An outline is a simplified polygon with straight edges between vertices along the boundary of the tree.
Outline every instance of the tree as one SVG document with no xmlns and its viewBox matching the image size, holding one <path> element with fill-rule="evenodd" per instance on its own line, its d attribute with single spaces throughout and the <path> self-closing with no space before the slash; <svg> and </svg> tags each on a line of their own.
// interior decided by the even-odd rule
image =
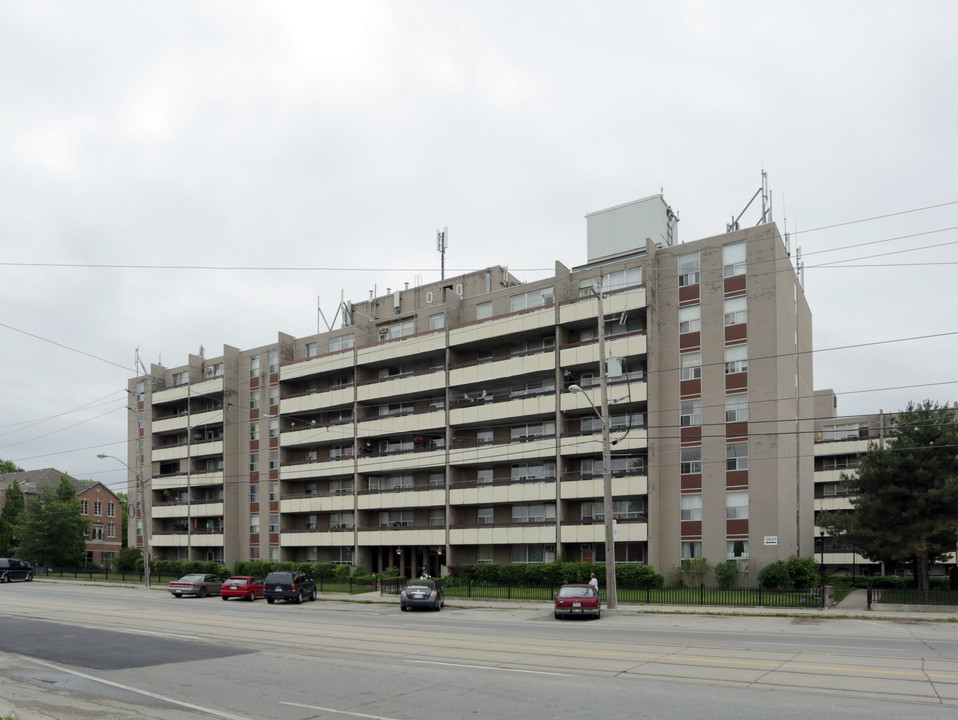
<svg viewBox="0 0 958 720">
<path fill-rule="evenodd" d="M 23 472 L 23 469 L 16 465 L 13 461 L 5 460 L 0 460 L 0 474 L 4 474 L 18 472 Z"/>
<path fill-rule="evenodd" d="M 0 556 L 11 556 L 15 554 L 15 549 L 18 543 L 19 525 L 25 510 L 25 501 L 23 492 L 19 483 L 13 481 L 5 492 L 5 502 L 3 508 L 0 512 Z"/>
<path fill-rule="evenodd" d="M 893 418 L 890 438 L 882 448 L 871 442 L 868 451 L 860 457 L 857 469 L 852 475 L 842 473 L 842 480 L 848 490 L 858 494 L 849 501 L 855 511 L 845 514 L 832 513 L 823 517 L 822 524 L 869 560 L 886 563 L 911 563 L 914 567 L 917 587 L 926 592 L 929 588 L 929 564 L 945 560 L 946 555 L 955 550 L 958 537 L 958 420 L 954 409 L 926 400 L 920 405 L 909 403 L 906 409 Z"/>
<path fill-rule="evenodd" d="M 72 484 L 66 476 L 61 476 L 61 483 L 55 488 L 45 487 L 28 503 L 21 524 L 21 557 L 44 566 L 74 567 L 82 563 L 86 555 L 86 537 L 90 523 L 81 513 L 81 507 Z"/>
</svg>

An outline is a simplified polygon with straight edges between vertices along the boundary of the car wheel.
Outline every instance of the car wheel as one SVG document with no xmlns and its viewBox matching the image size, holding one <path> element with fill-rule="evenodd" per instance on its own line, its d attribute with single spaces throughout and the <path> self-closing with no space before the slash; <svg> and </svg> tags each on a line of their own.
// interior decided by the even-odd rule
<svg viewBox="0 0 958 720">
<path fill-rule="evenodd" d="M 317 593 L 315 588 L 314 587 L 310 594 L 309 599 L 311 602 L 315 602 L 317 599 Z"/>
<path fill-rule="evenodd" d="M 601 611 L 597 611 L 594 616 L 595 619 L 600 619 L 601 613 Z"/>
<path fill-rule="evenodd" d="M 205 587 L 201 587 L 198 592 L 198 597 L 200 598 L 204 598 L 208 595 L 208 591 Z"/>
<path fill-rule="evenodd" d="M 441 611 L 442 607 L 441 603 L 437 603 L 434 607 L 434 611 Z"/>
<path fill-rule="evenodd" d="M 0 583 L 6 583 L 10 582 L 9 577 L 7 573 L 4 573 L 0 578 Z"/>
<path fill-rule="evenodd" d="M 266 599 L 269 605 L 274 603 L 274 598 L 270 597 L 267 597 Z"/>
<path fill-rule="evenodd" d="M 302 591 L 298 592 L 295 598 L 295 603 L 298 604 L 302 604 L 303 600 Z"/>
<path fill-rule="evenodd" d="M 255 592 L 251 592 L 248 597 L 248 600 L 252 602 L 256 600 L 256 597 Z"/>
<path fill-rule="evenodd" d="M 182 597 L 182 595 L 176 594 L 174 594 L 173 597 L 178 599 Z"/>
<path fill-rule="evenodd" d="M 556 620 L 560 619 L 560 616 L 558 612 L 554 612 L 554 617 Z"/>
<path fill-rule="evenodd" d="M 223 596 L 221 595 L 222 600 L 225 601 L 228 599 L 227 596 Z"/>
<path fill-rule="evenodd" d="M 401 605 L 401 611 L 406 612 L 408 609 L 405 605 Z"/>
<path fill-rule="evenodd" d="M 33 575 L 32 573 L 28 573 L 25 578 L 25 581 L 28 582 L 32 581 L 33 577 Z"/>
</svg>

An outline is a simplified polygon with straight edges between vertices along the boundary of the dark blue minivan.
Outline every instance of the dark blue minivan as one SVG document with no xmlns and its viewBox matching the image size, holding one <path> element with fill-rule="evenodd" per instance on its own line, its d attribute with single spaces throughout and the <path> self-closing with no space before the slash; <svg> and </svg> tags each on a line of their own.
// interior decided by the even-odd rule
<svg viewBox="0 0 958 720">
<path fill-rule="evenodd" d="M 0 558 L 0 583 L 6 583 L 17 580 L 32 581 L 34 574 L 34 570 L 31 564 L 25 561 L 12 558 Z"/>
</svg>

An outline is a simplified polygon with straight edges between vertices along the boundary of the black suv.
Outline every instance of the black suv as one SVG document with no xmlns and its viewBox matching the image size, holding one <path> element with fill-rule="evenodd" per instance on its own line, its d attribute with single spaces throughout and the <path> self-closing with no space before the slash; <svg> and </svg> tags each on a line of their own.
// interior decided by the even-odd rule
<svg viewBox="0 0 958 720">
<path fill-rule="evenodd" d="M 17 580 L 31 581 L 33 578 L 34 570 L 31 564 L 25 561 L 12 558 L 0 558 L 0 582 L 5 583 Z"/>
<path fill-rule="evenodd" d="M 304 598 L 314 601 L 316 600 L 316 582 L 303 573 L 295 571 L 276 571 L 268 574 L 264 582 L 265 586 L 264 594 L 268 603 L 272 604 L 277 599 L 302 603 Z"/>
</svg>

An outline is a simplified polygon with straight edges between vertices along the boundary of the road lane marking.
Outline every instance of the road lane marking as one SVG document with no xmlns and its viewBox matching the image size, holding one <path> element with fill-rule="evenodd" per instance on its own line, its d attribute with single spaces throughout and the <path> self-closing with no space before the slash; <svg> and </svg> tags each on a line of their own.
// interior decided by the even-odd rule
<svg viewBox="0 0 958 720">
<path fill-rule="evenodd" d="M 250 720 L 246 717 L 235 715 L 211 708 L 209 708 L 179 700 L 124 684 L 108 680 L 74 670 L 52 663 L 22 655 L 10 654 L 25 661 L 32 662 L 51 669 L 102 684 L 189 709 L 209 714 L 229 720 Z"/>
<path fill-rule="evenodd" d="M 327 707 L 280 701 L 278 704 L 325 712 L 348 715 L 355 717 L 366 718 L 370 720 L 396 720 L 398 719 L 389 717 L 342 710 Z"/>
<path fill-rule="evenodd" d="M 472 665 L 432 661 L 410 660 L 406 662 L 423 664 L 438 665 L 459 668 L 490 670 L 505 672 L 510 672 L 534 674 L 547 675 L 565 677 L 575 677 L 577 675 L 553 672 L 531 670 Z"/>
</svg>

